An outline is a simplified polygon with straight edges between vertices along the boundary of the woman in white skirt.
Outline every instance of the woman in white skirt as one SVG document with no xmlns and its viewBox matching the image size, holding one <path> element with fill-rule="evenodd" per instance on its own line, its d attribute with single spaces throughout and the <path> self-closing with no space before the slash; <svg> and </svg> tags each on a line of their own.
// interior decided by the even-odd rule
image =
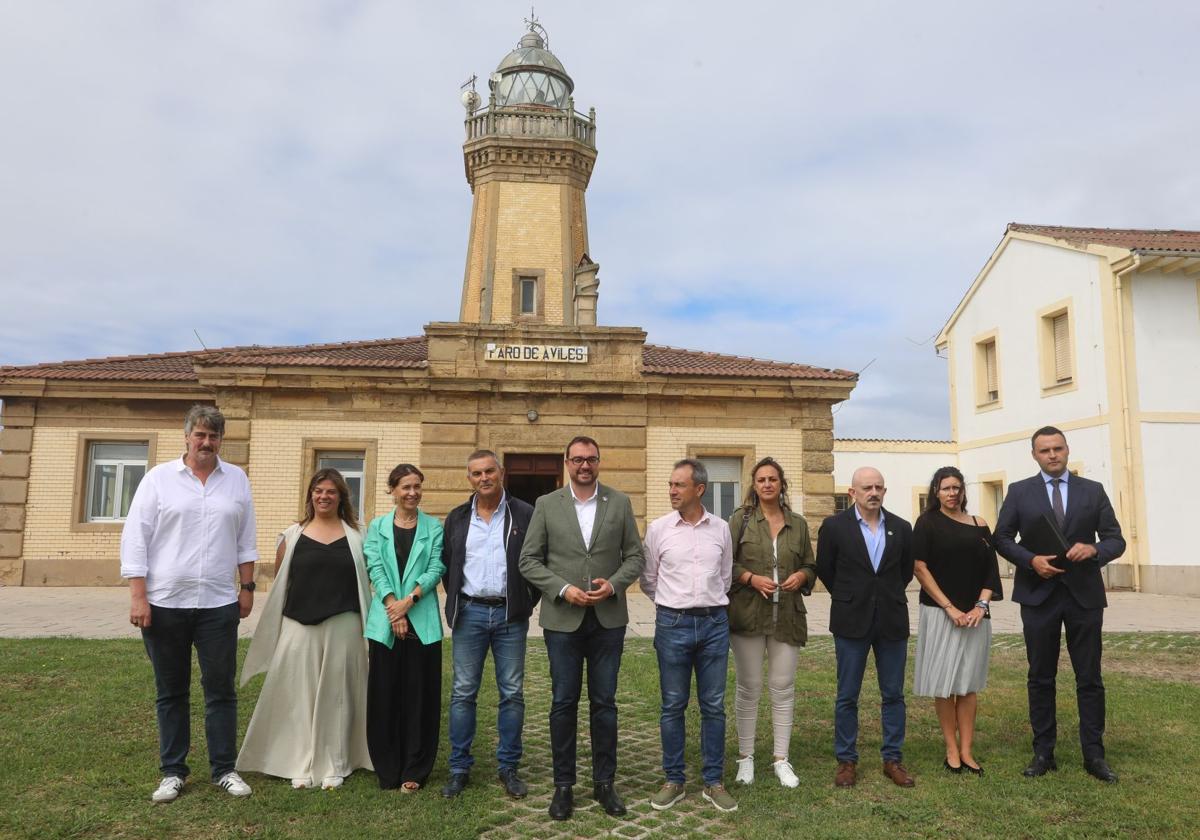
<svg viewBox="0 0 1200 840">
<path fill-rule="evenodd" d="M 966 512 L 965 482 L 959 469 L 944 466 L 935 472 L 930 484 L 927 508 L 917 521 L 913 531 L 915 574 L 921 586 L 919 627 L 916 651 L 913 694 L 933 697 L 946 748 L 944 767 L 952 773 L 970 772 L 981 776 L 982 768 L 972 755 L 978 692 L 986 686 L 991 637 L 989 603 L 1002 597 L 998 564 L 987 522 Z"/>
<path fill-rule="evenodd" d="M 348 486 L 337 469 L 320 469 L 309 482 L 304 519 L 282 532 L 277 550 L 275 579 L 243 666 L 242 685 L 257 673 L 268 672 L 237 761 L 237 769 L 291 779 L 293 788 L 336 788 L 357 768 L 372 769 L 366 742 L 367 654 L 363 622 L 370 600 L 361 533 Z"/>
</svg>

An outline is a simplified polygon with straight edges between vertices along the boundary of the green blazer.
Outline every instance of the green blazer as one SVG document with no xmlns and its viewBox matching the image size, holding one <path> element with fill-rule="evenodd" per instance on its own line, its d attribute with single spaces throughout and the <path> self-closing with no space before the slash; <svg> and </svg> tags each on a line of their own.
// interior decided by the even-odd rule
<svg viewBox="0 0 1200 840">
<path fill-rule="evenodd" d="M 368 527 L 363 548 L 373 593 L 365 625 L 364 636 L 392 648 L 395 639 L 383 601 L 390 594 L 403 599 L 419 584 L 423 595 L 408 613 L 410 625 L 422 643 L 427 645 L 440 641 L 443 634 L 436 587 L 445 570 L 442 561 L 443 528 L 437 519 L 419 511 L 413 543 L 402 580 L 398 580 L 393 529 L 394 510 L 372 520 Z"/>
<path fill-rule="evenodd" d="M 576 512 L 569 484 L 538 499 L 524 540 L 519 563 L 521 575 L 543 593 L 538 621 L 544 629 L 568 632 L 578 629 L 584 617 L 585 608 L 574 606 L 559 596 L 567 583 L 587 591 L 591 580 L 598 577 L 609 580 L 616 594 L 594 607 L 597 619 L 607 629 L 628 624 L 626 589 L 639 578 L 644 561 L 642 544 L 630 500 L 626 495 L 602 484 L 598 486 L 597 508 L 590 544 L 585 545 Z"/>
</svg>

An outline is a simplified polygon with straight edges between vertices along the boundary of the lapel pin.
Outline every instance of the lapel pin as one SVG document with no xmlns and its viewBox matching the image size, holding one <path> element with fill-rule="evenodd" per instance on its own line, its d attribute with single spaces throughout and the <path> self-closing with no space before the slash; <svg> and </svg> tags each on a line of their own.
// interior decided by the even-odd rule
<svg viewBox="0 0 1200 840">
<path fill-rule="evenodd" d="M 887 533 L 888 536 L 893 536 L 893 532 L 889 531 Z"/>
<path fill-rule="evenodd" d="M 607 502 L 607 496 L 603 496 L 602 495 L 601 500 Z"/>
</svg>

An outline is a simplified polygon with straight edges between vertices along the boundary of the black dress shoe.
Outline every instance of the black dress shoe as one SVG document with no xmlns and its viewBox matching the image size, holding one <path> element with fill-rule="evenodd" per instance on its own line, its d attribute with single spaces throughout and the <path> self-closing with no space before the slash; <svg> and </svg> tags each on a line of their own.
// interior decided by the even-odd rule
<svg viewBox="0 0 1200 840">
<path fill-rule="evenodd" d="M 573 814 L 573 790 L 571 786 L 555 786 L 554 792 L 548 812 L 551 819 L 560 821 L 570 819 Z"/>
<path fill-rule="evenodd" d="M 626 808 L 622 800 L 615 790 L 614 783 L 597 783 L 594 788 L 594 798 L 603 808 L 609 816 L 625 816 Z"/>
<path fill-rule="evenodd" d="M 515 799 L 522 799 L 527 795 L 528 791 L 527 785 L 518 775 L 517 768 L 508 768 L 499 770 L 498 777 L 508 796 Z"/>
<path fill-rule="evenodd" d="M 961 774 L 963 770 L 963 764 L 957 767 L 950 765 L 948 759 L 944 759 L 944 769 L 952 773 L 957 774 Z"/>
<path fill-rule="evenodd" d="M 973 766 L 963 761 L 962 768 L 967 772 L 977 776 L 982 776 L 984 772 L 982 766 Z"/>
<path fill-rule="evenodd" d="M 1109 783 L 1118 783 L 1118 776 L 1109 766 L 1104 758 L 1098 758 L 1084 761 L 1084 766 L 1087 773 L 1100 780 Z"/>
<path fill-rule="evenodd" d="M 441 791 L 441 795 L 446 798 L 454 798 L 461 794 L 469 782 L 469 773 L 452 773 L 448 782 L 444 785 Z"/>
<path fill-rule="evenodd" d="M 1057 771 L 1057 765 L 1053 756 L 1044 756 L 1035 754 L 1028 766 L 1024 769 L 1023 774 L 1025 777 L 1032 778 L 1042 776 L 1049 771 Z"/>
</svg>

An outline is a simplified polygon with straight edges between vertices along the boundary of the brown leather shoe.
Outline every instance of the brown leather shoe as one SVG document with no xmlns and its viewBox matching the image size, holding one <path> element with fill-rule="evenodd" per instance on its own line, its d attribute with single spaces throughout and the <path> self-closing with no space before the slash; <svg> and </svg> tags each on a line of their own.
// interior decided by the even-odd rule
<svg viewBox="0 0 1200 840">
<path fill-rule="evenodd" d="M 883 764 L 883 773 L 898 786 L 906 788 L 911 788 L 915 786 L 915 781 L 904 766 L 900 762 L 892 761 L 885 761 Z"/>
<path fill-rule="evenodd" d="M 835 786 L 840 787 L 851 787 L 856 784 L 857 778 L 856 763 L 852 761 L 840 761 L 835 776 Z"/>
</svg>

